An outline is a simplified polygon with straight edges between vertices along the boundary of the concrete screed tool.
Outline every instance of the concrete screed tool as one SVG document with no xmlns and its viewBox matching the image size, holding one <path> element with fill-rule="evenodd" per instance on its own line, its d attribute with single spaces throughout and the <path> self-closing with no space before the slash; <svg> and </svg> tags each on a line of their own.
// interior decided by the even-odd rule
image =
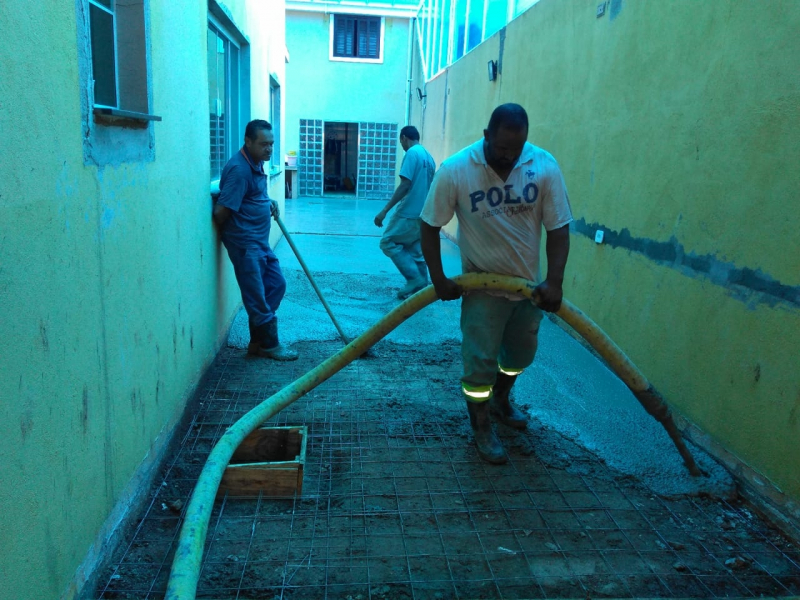
<svg viewBox="0 0 800 600">
<path fill-rule="evenodd" d="M 279 216 L 275 215 L 274 219 L 283 233 L 285 238 L 296 257 L 304 272 L 330 318 L 338 333 L 345 345 L 349 344 L 352 340 L 347 337 L 332 311 L 332 310 L 315 281 L 307 265 L 303 259 L 299 251 L 285 225 Z M 375 356 L 372 350 L 368 349 L 361 356 L 371 357 Z"/>
</svg>

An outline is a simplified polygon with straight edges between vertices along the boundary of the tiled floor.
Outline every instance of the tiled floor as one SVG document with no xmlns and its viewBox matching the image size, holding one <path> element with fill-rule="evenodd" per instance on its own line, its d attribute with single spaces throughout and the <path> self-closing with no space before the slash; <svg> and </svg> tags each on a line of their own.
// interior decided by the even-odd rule
<svg viewBox="0 0 800 600">
<path fill-rule="evenodd" d="M 225 497 L 218 500 L 210 523 L 198 598 L 306 598 L 379 599 L 389 598 L 714 597 L 790 596 L 800 594 L 800 551 L 740 503 L 700 498 L 667 500 L 656 497 L 636 481 L 616 473 L 584 449 L 534 421 L 525 433 L 498 427 L 511 459 L 506 466 L 490 466 L 480 461 L 473 448 L 458 385 L 460 357 L 457 345 L 395 346 L 382 343 L 375 358 L 359 360 L 273 418 L 275 424 L 307 425 L 309 435 L 302 496 L 290 499 Z M 338 350 L 341 343 L 298 343 L 302 359 L 288 365 L 246 358 L 241 350 L 224 349 L 215 362 L 178 453 L 168 459 L 150 505 L 132 536 L 111 561 L 95 597 L 162 599 L 185 504 L 210 449 L 228 424 Z"/>
</svg>

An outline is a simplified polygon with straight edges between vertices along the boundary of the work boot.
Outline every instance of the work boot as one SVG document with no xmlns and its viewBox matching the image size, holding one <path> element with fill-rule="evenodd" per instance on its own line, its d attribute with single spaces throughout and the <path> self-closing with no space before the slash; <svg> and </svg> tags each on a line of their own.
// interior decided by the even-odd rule
<svg viewBox="0 0 800 600">
<path fill-rule="evenodd" d="M 510 401 L 510 392 L 516 380 L 517 375 L 507 375 L 498 371 L 493 391 L 493 396 L 489 401 L 491 414 L 500 422 L 510 427 L 521 430 L 526 429 L 528 421 L 528 416 L 514 406 Z"/>
<path fill-rule="evenodd" d="M 403 300 L 426 287 L 428 284 L 426 280 L 421 278 L 417 278 L 407 282 L 406 285 L 397 292 L 397 298 Z"/>
<path fill-rule="evenodd" d="M 397 298 L 404 299 L 427 286 L 427 280 L 421 276 L 420 270 L 416 261 L 408 253 L 403 251 L 392 255 L 390 257 L 400 273 L 404 276 L 407 282 L 405 286 L 398 291 Z"/>
<path fill-rule="evenodd" d="M 248 354 L 268 358 L 279 361 L 292 361 L 298 359 L 298 353 L 281 344 L 278 337 L 277 316 L 270 321 L 260 326 L 251 327 L 251 341 L 248 346 Z"/>
<path fill-rule="evenodd" d="M 503 447 L 493 430 L 489 414 L 489 406 L 487 402 L 473 402 L 467 401 L 467 405 L 470 421 L 474 436 L 475 442 L 479 456 L 484 460 L 493 464 L 504 464 L 508 460 Z"/>
</svg>

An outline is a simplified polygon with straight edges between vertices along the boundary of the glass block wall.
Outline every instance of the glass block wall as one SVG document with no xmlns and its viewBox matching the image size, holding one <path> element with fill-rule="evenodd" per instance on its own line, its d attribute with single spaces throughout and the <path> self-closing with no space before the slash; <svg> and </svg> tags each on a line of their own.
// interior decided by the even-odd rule
<svg viewBox="0 0 800 600">
<path fill-rule="evenodd" d="M 398 140 L 398 124 L 389 123 L 360 122 L 359 127 L 359 175 L 357 189 L 357 198 L 364 198 L 386 200 L 390 199 L 394 190 L 394 182 Z"/>
<path fill-rule="evenodd" d="M 298 160 L 298 175 L 299 195 L 304 196 L 321 196 L 323 191 L 323 120 L 300 119 L 300 144 Z"/>
</svg>

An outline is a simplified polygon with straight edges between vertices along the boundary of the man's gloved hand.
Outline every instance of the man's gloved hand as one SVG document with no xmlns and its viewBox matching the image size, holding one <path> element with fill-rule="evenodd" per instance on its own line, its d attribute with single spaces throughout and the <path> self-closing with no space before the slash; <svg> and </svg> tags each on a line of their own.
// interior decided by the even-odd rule
<svg viewBox="0 0 800 600">
<path fill-rule="evenodd" d="M 279 218 L 280 216 L 280 211 L 279 206 L 277 202 L 273 200 L 271 200 L 271 208 L 270 206 L 271 216 L 274 218 Z"/>
<path fill-rule="evenodd" d="M 463 292 L 461 286 L 451 279 L 445 278 L 440 280 L 432 281 L 435 290 L 438 297 L 443 301 L 454 300 L 460 298 Z"/>
<path fill-rule="evenodd" d="M 563 292 L 562 285 L 548 280 L 545 280 L 534 289 L 534 298 L 538 307 L 547 312 L 557 312 L 561 307 L 563 296 Z"/>
</svg>

